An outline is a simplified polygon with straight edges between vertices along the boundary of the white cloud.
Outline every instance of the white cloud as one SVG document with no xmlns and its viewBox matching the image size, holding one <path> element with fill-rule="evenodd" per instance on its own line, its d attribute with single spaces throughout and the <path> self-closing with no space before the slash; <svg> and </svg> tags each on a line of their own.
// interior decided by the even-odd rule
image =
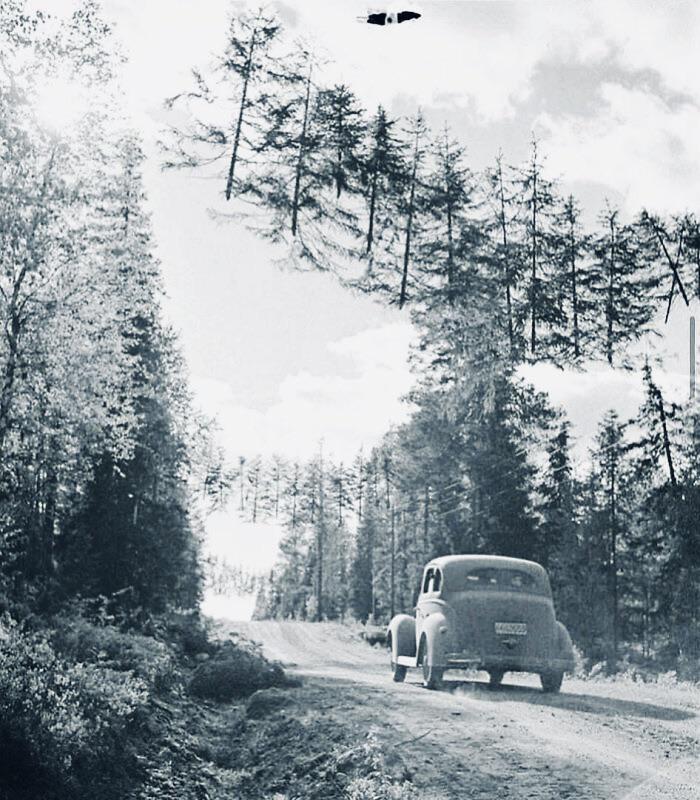
<svg viewBox="0 0 700 800">
<path fill-rule="evenodd" d="M 600 107 L 593 117 L 541 115 L 537 121 L 538 128 L 544 135 L 549 164 L 553 171 L 564 174 L 568 180 L 594 182 L 612 186 L 623 196 L 627 210 L 633 213 L 644 207 L 660 211 L 681 211 L 698 203 L 696 187 L 700 178 L 700 143 L 697 132 L 700 122 L 700 107 L 688 101 L 672 107 L 657 96 L 643 89 L 630 89 L 617 84 L 605 83 L 600 88 Z"/>
<path fill-rule="evenodd" d="M 700 68 L 700 51 L 697 46 L 700 36 L 700 10 L 696 2 L 690 0 L 661 3 L 635 0 L 596 0 L 591 9 L 591 17 L 597 19 L 597 25 L 614 49 L 616 59 L 622 67 L 632 70 L 652 70 L 658 73 L 668 89 L 678 92 L 685 92 L 696 97 L 700 96 L 700 89 L 696 77 Z"/>
<path fill-rule="evenodd" d="M 407 366 L 407 354 L 414 333 L 408 324 L 395 323 L 360 333 L 329 344 L 327 348 L 338 356 L 338 371 L 332 374 L 321 375 L 303 371 L 287 376 L 280 384 L 276 401 L 266 409 L 250 408 L 235 397 L 225 381 L 208 378 L 194 380 L 195 397 L 205 411 L 216 416 L 221 427 L 221 438 L 229 456 L 279 453 L 291 458 L 307 458 L 315 453 L 322 438 L 326 452 L 347 461 L 353 458 L 360 446 L 372 447 L 391 425 L 406 419 L 410 408 L 399 399 L 411 388 L 412 379 Z M 347 375 L 343 369 L 345 361 L 351 362 L 352 374 Z"/>
</svg>

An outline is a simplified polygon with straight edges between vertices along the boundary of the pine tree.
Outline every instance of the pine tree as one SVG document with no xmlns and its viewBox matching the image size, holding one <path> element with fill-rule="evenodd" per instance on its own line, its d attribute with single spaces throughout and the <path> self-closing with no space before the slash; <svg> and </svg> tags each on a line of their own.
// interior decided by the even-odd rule
<svg viewBox="0 0 700 800">
<path fill-rule="evenodd" d="M 88 594 L 119 595 L 122 605 L 160 611 L 170 602 L 194 607 L 199 597 L 199 574 L 197 564 L 197 546 L 188 509 L 189 494 L 183 422 L 189 413 L 187 394 L 181 378 L 183 367 L 172 336 L 159 320 L 159 282 L 153 258 L 149 219 L 143 208 L 140 167 L 143 156 L 133 138 L 127 137 L 120 145 L 122 171 L 114 178 L 112 202 L 105 210 L 118 223 L 110 226 L 112 241 L 104 241 L 104 250 L 113 259 L 112 289 L 121 339 L 129 363 L 117 395 L 129 400 L 133 415 L 130 421 L 131 449 L 108 448 L 95 455 L 93 473 L 62 538 L 62 567 L 68 584 Z"/>
<path fill-rule="evenodd" d="M 540 498 L 537 508 L 540 518 L 537 534 L 536 560 L 548 570 L 558 614 L 568 629 L 570 623 L 575 626 L 579 611 L 578 594 L 576 583 L 579 575 L 580 557 L 577 526 L 577 491 L 570 459 L 570 422 L 563 418 L 547 443 L 547 463 L 538 490 Z"/>
<path fill-rule="evenodd" d="M 536 547 L 535 524 L 531 506 L 532 475 L 533 470 L 527 458 L 527 443 L 532 433 L 531 429 L 548 423 L 551 412 L 539 395 L 506 371 L 489 388 L 483 387 L 478 392 L 463 399 L 465 415 L 463 448 L 465 452 L 464 465 L 471 497 L 473 528 L 472 536 L 481 551 L 528 558 L 533 557 Z"/>
</svg>

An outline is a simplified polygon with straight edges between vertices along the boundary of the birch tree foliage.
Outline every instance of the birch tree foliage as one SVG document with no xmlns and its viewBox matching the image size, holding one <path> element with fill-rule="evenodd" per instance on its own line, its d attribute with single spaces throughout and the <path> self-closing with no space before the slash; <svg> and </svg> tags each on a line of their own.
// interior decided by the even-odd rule
<svg viewBox="0 0 700 800">
<path fill-rule="evenodd" d="M 96 294 L 90 273 L 95 257 L 83 238 L 87 213 L 85 199 L 97 168 L 97 161 L 88 157 L 85 137 L 87 120 L 78 121 L 69 140 L 61 130 L 46 128 L 45 120 L 36 115 L 38 86 L 63 52 L 71 56 L 65 69 L 72 72 L 86 64 L 86 73 L 79 76 L 89 86 L 91 72 L 109 59 L 92 59 L 102 27 L 89 28 L 93 6 L 87 5 L 88 16 L 70 19 L 66 31 L 53 24 L 48 36 L 42 27 L 42 17 L 35 17 L 31 26 L 32 44 L 42 55 L 30 60 L 22 50 L 7 49 L 0 69 L 2 165 L 3 192 L 0 200 L 2 264 L 0 279 L 0 311 L 3 317 L 3 374 L 0 401 L 0 449 L 6 444 L 9 431 L 18 426 L 12 411 L 22 406 L 22 378 L 30 376 L 32 362 L 56 364 L 56 358 L 50 358 L 46 349 L 64 337 L 73 342 L 74 353 L 82 347 L 92 354 L 98 347 L 80 312 Z M 83 60 L 76 57 L 77 37 L 81 30 L 88 42 Z M 110 352 L 106 359 L 95 359 L 105 377 L 114 371 Z M 58 351 L 63 355 L 71 353 L 70 346 Z M 55 390 L 59 372 L 51 379 Z M 76 379 L 75 390 L 84 384 Z M 67 44 L 58 36 L 65 33 Z"/>
<path fill-rule="evenodd" d="M 118 592 L 114 601 L 159 608 L 173 601 L 193 606 L 198 589 L 196 515 L 188 513 L 189 493 L 202 470 L 195 463 L 207 449 L 192 446 L 204 428 L 196 428 L 175 339 L 160 320 L 160 281 L 140 174 L 143 157 L 136 137 L 126 130 L 114 107 L 113 66 L 120 59 L 95 3 L 86 2 L 67 20 L 27 12 L 24 2 L 0 4 L 0 516 L 1 578 L 27 597 L 40 590 L 59 595 Z"/>
</svg>

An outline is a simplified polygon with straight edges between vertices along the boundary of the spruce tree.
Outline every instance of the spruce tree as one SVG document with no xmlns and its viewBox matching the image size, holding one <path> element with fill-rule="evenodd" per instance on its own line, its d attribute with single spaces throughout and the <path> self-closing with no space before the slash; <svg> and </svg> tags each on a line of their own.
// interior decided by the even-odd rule
<svg viewBox="0 0 700 800">
<path fill-rule="evenodd" d="M 525 218 L 525 245 L 529 267 L 528 301 L 530 322 L 529 329 L 529 350 L 532 357 L 536 354 L 539 339 L 544 339 L 546 344 L 547 336 L 537 331 L 541 326 L 547 333 L 561 324 L 552 278 L 551 249 L 551 221 L 556 200 L 554 183 L 545 176 L 537 141 L 533 138 L 529 163 L 522 171 L 521 181 L 523 201 L 527 212 Z"/>
<path fill-rule="evenodd" d="M 573 195 L 569 195 L 557 208 L 552 223 L 552 256 L 556 272 L 554 278 L 561 324 L 553 333 L 553 350 L 564 359 L 577 363 L 588 353 L 593 302 L 590 295 L 591 277 L 589 262 L 590 237 L 583 229 L 580 205 Z"/>
<path fill-rule="evenodd" d="M 622 500 L 624 484 L 625 458 L 624 427 L 615 411 L 612 410 L 606 413 L 600 424 L 593 454 L 593 460 L 599 484 L 600 506 L 603 513 L 606 529 L 606 575 L 610 601 L 609 622 L 609 637 L 608 669 L 614 672 L 617 667 L 620 631 L 620 617 L 619 574 L 622 521 L 624 510 Z"/>
<path fill-rule="evenodd" d="M 596 316 L 599 321 L 596 332 L 596 351 L 603 354 L 609 365 L 617 365 L 619 360 L 623 366 L 629 365 L 629 358 L 623 355 L 630 346 L 652 330 L 652 324 L 656 308 L 654 300 L 658 285 L 657 277 L 649 265 L 639 234 L 639 227 L 622 223 L 617 209 L 608 205 L 600 219 L 601 229 L 593 240 L 595 262 L 591 288 Z"/>
<path fill-rule="evenodd" d="M 276 18 L 259 10 L 254 13 L 244 13 L 231 18 L 226 46 L 211 75 L 206 75 L 200 70 L 193 70 L 194 88 L 166 100 L 167 108 L 178 110 L 184 106 L 189 118 L 185 127 L 171 127 L 169 140 L 165 146 L 167 154 L 166 167 L 174 168 L 206 166 L 223 160 L 226 164 L 224 194 L 227 201 L 237 193 L 236 171 L 242 161 L 249 164 L 252 156 L 251 147 L 255 139 L 255 126 L 260 123 L 256 113 L 262 99 L 261 90 L 277 68 L 271 51 L 281 29 Z M 218 119 L 219 107 L 223 102 L 227 107 L 229 119 Z M 229 93 L 232 85 L 236 88 L 234 94 Z"/>
<path fill-rule="evenodd" d="M 399 308 L 403 307 L 408 298 L 409 270 L 413 257 L 413 251 L 414 243 L 420 223 L 418 219 L 422 209 L 422 175 L 426 154 L 427 125 L 420 111 L 410 121 L 406 134 L 407 138 L 410 143 L 410 159 L 408 165 L 407 183 L 399 206 L 399 210 L 403 218 L 402 243 L 402 261 L 401 284 L 398 302 Z"/>
<path fill-rule="evenodd" d="M 359 180 L 361 146 L 365 133 L 365 125 L 363 111 L 351 89 L 346 84 L 339 84 L 329 88 L 323 88 L 319 91 L 317 103 L 318 107 L 317 114 L 318 124 L 322 132 L 322 145 L 326 162 L 327 180 L 333 186 L 338 201 L 344 192 L 354 194 L 360 191 Z"/>
<path fill-rule="evenodd" d="M 384 108 L 380 106 L 372 120 L 368 134 L 361 165 L 367 214 L 367 227 L 365 241 L 365 253 L 370 256 L 377 240 L 384 241 L 387 237 L 387 232 L 393 229 L 392 213 L 396 195 L 405 181 L 406 167 L 404 148 L 396 131 L 396 121 L 389 118 Z"/>
<path fill-rule="evenodd" d="M 501 289 L 505 303 L 506 327 L 511 358 L 517 358 L 521 350 L 520 341 L 522 336 L 521 315 L 522 300 L 517 296 L 517 288 L 521 283 L 525 268 L 526 254 L 522 241 L 517 232 L 523 211 L 521 194 L 511 170 L 507 170 L 499 153 L 495 167 L 486 171 L 487 197 L 491 212 L 490 228 L 492 237 L 492 270 L 497 276 L 497 282 Z"/>
<path fill-rule="evenodd" d="M 475 178 L 465 162 L 465 150 L 451 137 L 446 127 L 441 137 L 431 145 L 432 165 L 424 180 L 425 185 L 424 198 L 425 207 L 423 223 L 425 230 L 418 253 L 422 277 L 429 285 L 438 280 L 437 290 L 439 298 L 451 303 L 463 289 L 461 285 L 464 272 L 476 268 L 477 252 L 482 238 L 478 227 L 472 219 L 474 211 Z"/>
</svg>

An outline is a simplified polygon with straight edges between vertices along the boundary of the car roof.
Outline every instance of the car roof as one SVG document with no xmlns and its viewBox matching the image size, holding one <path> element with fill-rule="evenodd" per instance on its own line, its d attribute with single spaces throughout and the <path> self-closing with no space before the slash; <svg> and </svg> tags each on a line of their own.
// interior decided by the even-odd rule
<svg viewBox="0 0 700 800">
<path fill-rule="evenodd" d="M 483 568 L 518 569 L 541 578 L 546 573 L 543 567 L 535 562 L 518 558 L 490 555 L 450 555 L 432 559 L 426 567 L 438 567 L 446 572 L 450 572 L 454 569 L 459 570 L 460 567 L 475 568 Z"/>
</svg>

